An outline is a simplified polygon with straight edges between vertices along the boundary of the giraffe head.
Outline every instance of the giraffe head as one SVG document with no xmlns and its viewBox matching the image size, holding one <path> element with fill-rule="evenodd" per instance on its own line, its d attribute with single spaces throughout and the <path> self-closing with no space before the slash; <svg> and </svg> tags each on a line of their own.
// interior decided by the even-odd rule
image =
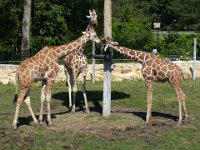
<svg viewBox="0 0 200 150">
<path fill-rule="evenodd" d="M 93 25 L 97 25 L 98 24 L 97 20 L 97 16 L 95 11 L 94 8 L 91 12 L 91 10 L 89 10 L 89 14 L 91 15 L 87 16 L 86 16 L 89 20 L 89 24 Z"/>
<path fill-rule="evenodd" d="M 101 41 L 102 45 L 105 45 L 104 51 L 106 51 L 108 47 L 112 47 L 113 46 L 118 45 L 118 42 L 114 42 L 110 39 L 112 38 L 107 37 L 107 38 Z"/>
<path fill-rule="evenodd" d="M 89 25 L 86 30 L 85 32 L 81 32 L 85 35 L 86 35 L 88 39 L 86 40 L 91 40 L 91 41 L 96 43 L 99 44 L 101 43 L 101 41 L 98 37 L 96 33 L 96 32 L 93 27 Z"/>
</svg>

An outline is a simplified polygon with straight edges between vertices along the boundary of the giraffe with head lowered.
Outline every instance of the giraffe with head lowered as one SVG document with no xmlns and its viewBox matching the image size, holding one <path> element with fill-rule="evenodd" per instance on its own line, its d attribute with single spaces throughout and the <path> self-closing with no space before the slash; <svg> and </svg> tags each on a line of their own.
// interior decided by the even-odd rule
<svg viewBox="0 0 200 150">
<path fill-rule="evenodd" d="M 18 81 L 20 89 L 17 95 L 16 101 L 15 105 L 16 105 L 15 113 L 13 123 L 13 128 L 16 129 L 20 106 L 23 100 L 26 104 L 36 125 L 40 125 L 34 114 L 31 106 L 29 93 L 31 85 L 35 82 L 40 81 L 42 81 L 41 100 L 41 105 L 39 119 L 40 122 L 43 121 L 43 103 L 46 99 L 47 103 L 47 119 L 48 125 L 52 125 L 51 116 L 50 101 L 51 103 L 51 91 L 53 83 L 54 78 L 56 75 L 59 69 L 59 65 L 57 62 L 58 59 L 74 51 L 79 50 L 79 47 L 86 44 L 87 41 L 91 40 L 94 42 L 99 43 L 100 39 L 98 38 L 96 33 L 92 26 L 88 26 L 85 32 L 78 38 L 77 39 L 65 44 L 63 44 L 59 46 L 46 46 L 41 49 L 38 53 L 31 57 L 21 62 L 17 70 L 16 75 L 16 81 Z"/>
<path fill-rule="evenodd" d="M 85 109 L 88 114 L 90 112 L 89 109 L 87 101 L 86 88 L 86 82 L 87 68 L 88 62 L 86 56 L 83 54 L 84 46 L 80 46 L 78 51 L 75 51 L 66 56 L 64 60 L 65 64 L 64 63 L 65 72 L 67 79 L 68 88 L 69 100 L 69 107 L 71 110 L 71 112 L 75 112 L 75 104 L 77 89 L 77 79 L 80 73 L 82 76 L 82 89 L 85 105 Z M 73 104 L 72 106 L 71 92 L 73 89 Z"/>
<path fill-rule="evenodd" d="M 80 50 L 74 51 L 68 55 L 65 56 L 64 63 L 64 67 L 67 80 L 68 87 L 69 103 L 69 107 L 71 110 L 71 112 L 75 112 L 75 105 L 77 89 L 77 79 L 80 74 L 82 75 L 82 89 L 85 105 L 85 109 L 88 114 L 90 111 L 88 105 L 86 91 L 86 83 L 87 67 L 88 63 L 87 58 L 84 54 L 84 49 L 85 45 L 83 45 L 79 47 L 79 49 Z M 92 12 L 90 9 L 89 12 L 89 16 L 86 16 L 89 20 L 88 26 L 92 26 L 97 25 L 97 15 L 95 10 L 93 8 Z M 72 103 L 71 93 L 73 89 L 73 106 Z"/>
<path fill-rule="evenodd" d="M 179 117 L 178 124 L 181 124 L 183 119 L 188 120 L 188 116 L 186 108 L 185 99 L 185 95 L 180 86 L 180 82 L 182 78 L 182 71 L 178 66 L 167 59 L 161 59 L 152 53 L 141 51 L 135 50 L 120 46 L 119 47 L 117 42 L 112 42 L 108 37 L 106 40 L 106 45 L 105 50 L 109 47 L 110 47 L 122 54 L 130 58 L 138 61 L 142 66 L 142 74 L 144 79 L 146 83 L 147 93 L 147 107 L 146 124 L 148 124 L 150 119 L 152 115 L 152 110 L 153 90 L 153 81 L 158 81 L 162 82 L 167 81 L 170 83 L 174 90 L 176 94 L 178 102 L 179 108 Z"/>
</svg>

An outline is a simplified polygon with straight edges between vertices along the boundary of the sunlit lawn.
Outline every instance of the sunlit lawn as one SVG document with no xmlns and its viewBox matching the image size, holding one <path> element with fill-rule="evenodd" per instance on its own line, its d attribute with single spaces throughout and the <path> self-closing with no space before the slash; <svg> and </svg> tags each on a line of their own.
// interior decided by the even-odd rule
<svg viewBox="0 0 200 150">
<path fill-rule="evenodd" d="M 200 80 L 188 81 L 194 86 L 191 89 L 186 82 L 182 81 L 182 88 L 186 95 L 186 103 L 191 122 L 190 124 L 185 124 L 181 126 L 171 125 L 173 126 L 168 126 L 162 125 L 162 127 L 145 127 L 150 129 L 149 130 L 145 129 L 144 131 L 149 131 L 143 136 L 136 134 L 136 131 L 126 131 L 126 135 L 130 135 L 130 137 L 118 136 L 113 135 L 113 139 L 101 138 L 107 135 L 102 130 L 102 135 L 97 134 L 79 133 L 72 133 L 68 130 L 57 132 L 50 132 L 46 130 L 47 126 L 37 127 L 31 126 L 29 131 L 24 130 L 24 126 L 20 126 L 18 130 L 14 131 L 12 128 L 12 123 L 14 111 L 13 97 L 15 92 L 15 86 L 11 85 L 4 85 L 0 84 L 0 149 L 59 149 L 83 149 L 87 150 L 100 149 L 110 149 L 114 150 L 121 149 L 131 149 L 157 149 L 161 150 L 166 149 L 172 150 L 177 149 L 187 149 L 189 150 L 200 149 L 200 91 L 199 93 L 200 85 Z M 139 110 L 145 114 L 146 112 L 146 89 L 144 81 L 124 81 L 122 82 L 112 82 L 112 107 L 133 108 Z M 173 90 L 168 83 L 154 83 L 154 89 L 153 112 L 164 114 L 170 114 L 176 117 L 178 116 L 178 104 Z M 52 113 L 67 113 L 68 109 L 68 97 L 67 88 L 64 83 L 56 83 L 53 88 L 52 99 Z M 98 118 L 107 119 L 101 116 L 102 102 L 102 82 L 97 82 L 93 84 L 88 81 L 87 84 L 87 94 L 90 108 L 92 112 L 99 112 Z M 31 91 L 31 100 L 33 109 L 37 113 L 39 112 L 40 104 L 40 85 L 33 85 Z M 21 105 L 20 117 L 26 118 L 20 121 L 31 120 L 30 115 L 24 103 Z M 81 91 L 81 84 L 79 83 L 78 99 L 83 99 Z M 110 120 L 114 119 L 112 114 Z M 84 103 L 82 101 L 77 103 Z M 175 120 L 169 120 L 173 122 Z"/>
</svg>

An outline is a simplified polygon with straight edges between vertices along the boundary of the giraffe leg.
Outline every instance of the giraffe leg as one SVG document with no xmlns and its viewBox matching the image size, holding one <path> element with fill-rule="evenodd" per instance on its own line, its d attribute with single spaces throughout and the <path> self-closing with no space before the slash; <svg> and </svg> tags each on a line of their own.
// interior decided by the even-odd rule
<svg viewBox="0 0 200 150">
<path fill-rule="evenodd" d="M 15 105 L 16 105 L 15 113 L 13 123 L 13 128 L 16 129 L 17 128 L 17 124 L 19 113 L 19 109 L 22 102 L 28 90 L 28 88 L 24 88 L 26 89 L 21 89 L 19 92 L 16 103 Z"/>
<path fill-rule="evenodd" d="M 152 115 L 152 107 L 153 93 L 152 85 L 153 81 L 152 80 L 148 80 L 146 81 L 147 93 L 147 109 L 146 120 L 146 124 L 149 124 L 149 121 Z"/>
<path fill-rule="evenodd" d="M 50 77 L 47 81 L 46 94 L 47 108 L 47 118 L 48 126 L 51 126 L 52 125 L 51 116 L 51 109 L 50 105 L 51 101 L 51 90 L 53 82 L 53 81 Z"/>
<path fill-rule="evenodd" d="M 24 101 L 25 102 L 31 114 L 31 116 L 32 116 L 33 120 L 36 125 L 39 126 L 38 120 L 36 119 L 35 115 L 32 109 L 32 110 L 31 103 L 30 103 L 30 97 L 28 93 L 28 96 L 26 97 Z M 29 92 L 28 92 L 29 93 Z"/>
<path fill-rule="evenodd" d="M 73 87 L 73 100 L 72 111 L 70 112 L 74 113 L 75 111 L 75 105 L 76 97 L 77 89 L 76 80 L 74 80 Z"/>
<path fill-rule="evenodd" d="M 69 103 L 69 108 L 73 107 L 72 106 L 72 102 L 71 95 L 72 92 L 71 91 L 71 81 L 69 73 L 67 73 L 68 79 L 67 78 L 68 85 L 68 89 Z"/>
<path fill-rule="evenodd" d="M 46 81 L 44 81 L 46 80 L 42 81 L 42 86 L 41 95 L 40 100 L 41 98 L 41 105 L 40 109 L 39 122 L 42 123 L 43 121 L 43 112 L 44 102 L 46 98 Z"/>
<path fill-rule="evenodd" d="M 86 91 L 86 73 L 85 75 L 83 71 L 82 74 L 82 88 L 83 94 L 85 105 L 86 113 L 88 113 L 89 115 L 90 111 L 88 105 Z"/>
<path fill-rule="evenodd" d="M 178 97 L 178 101 L 179 109 L 179 117 L 178 124 L 182 124 L 182 103 L 180 99 L 180 97 Z"/>
<path fill-rule="evenodd" d="M 176 94 L 178 102 L 179 108 L 179 117 L 178 124 L 182 124 L 182 121 L 183 117 L 182 119 L 183 114 L 183 110 L 186 109 L 185 105 L 185 103 L 183 107 L 183 99 L 184 101 L 183 93 L 181 89 L 179 84 L 171 83 L 172 86 Z"/>
<path fill-rule="evenodd" d="M 183 119 L 187 121 L 188 121 L 189 118 L 188 115 L 185 102 L 185 95 L 181 88 L 180 87 L 181 95 L 182 109 L 183 115 Z"/>
</svg>

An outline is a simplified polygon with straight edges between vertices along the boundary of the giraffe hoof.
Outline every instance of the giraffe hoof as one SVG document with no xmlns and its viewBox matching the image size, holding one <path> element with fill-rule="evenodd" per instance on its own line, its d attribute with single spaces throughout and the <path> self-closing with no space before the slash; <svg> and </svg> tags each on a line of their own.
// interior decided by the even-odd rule
<svg viewBox="0 0 200 150">
<path fill-rule="evenodd" d="M 150 121 L 146 121 L 145 124 L 145 126 L 149 127 L 147 126 L 152 126 L 152 122 Z"/>
<path fill-rule="evenodd" d="M 182 121 L 178 121 L 177 124 L 178 125 L 182 125 Z"/>
<path fill-rule="evenodd" d="M 39 120 L 39 125 L 40 127 L 43 123 L 43 121 L 41 120 Z"/>
<path fill-rule="evenodd" d="M 71 106 L 69 108 L 69 112 L 72 113 L 75 112 L 74 108 Z M 73 112 L 72 112 L 72 111 L 73 111 Z"/>
<path fill-rule="evenodd" d="M 34 121 L 33 123 L 32 121 L 30 125 L 36 127 L 40 126 L 39 125 L 39 122 L 38 121 Z"/>
<path fill-rule="evenodd" d="M 35 122 L 34 127 L 39 127 L 41 125 L 38 123 L 36 124 Z"/>
<path fill-rule="evenodd" d="M 150 126 L 150 124 L 146 122 L 145 121 L 145 126 Z"/>
<path fill-rule="evenodd" d="M 70 113 L 72 114 L 75 113 L 75 108 L 72 108 Z"/>
<path fill-rule="evenodd" d="M 90 114 L 90 110 L 88 109 L 87 109 L 84 111 L 88 114 Z"/>
<path fill-rule="evenodd" d="M 48 127 L 51 127 L 49 128 L 56 126 L 51 123 L 48 123 Z"/>
<path fill-rule="evenodd" d="M 13 124 L 13 129 L 16 130 L 17 128 L 17 124 Z"/>
<path fill-rule="evenodd" d="M 72 114 L 73 114 L 76 112 L 74 111 L 69 112 Z"/>
</svg>

